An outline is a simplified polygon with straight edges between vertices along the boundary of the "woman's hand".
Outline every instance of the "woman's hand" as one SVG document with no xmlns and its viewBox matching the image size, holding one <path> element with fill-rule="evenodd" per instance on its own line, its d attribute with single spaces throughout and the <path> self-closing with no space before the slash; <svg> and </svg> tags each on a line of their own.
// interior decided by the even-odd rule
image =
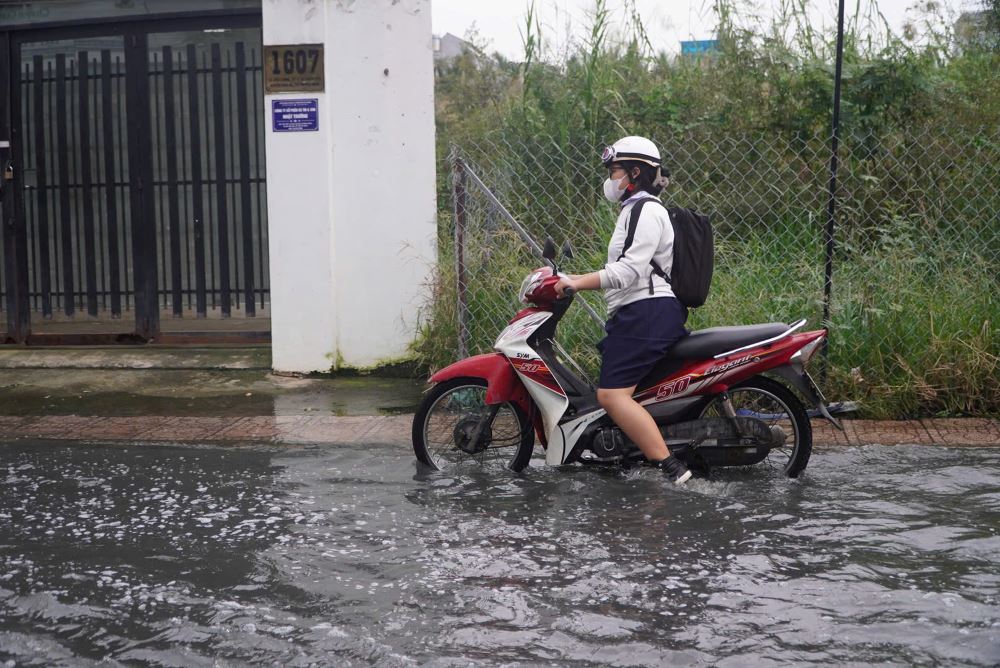
<svg viewBox="0 0 1000 668">
<path fill-rule="evenodd" d="M 576 282 L 576 277 L 570 276 L 563 276 L 555 286 L 555 290 L 559 298 L 565 297 L 564 292 L 566 288 L 571 288 L 576 291 L 580 289 Z"/>
<path fill-rule="evenodd" d="M 594 290 L 601 289 L 601 280 L 599 271 L 580 275 L 569 275 L 561 277 L 555 288 L 559 297 L 563 297 L 565 288 L 571 288 L 578 292 L 582 290 Z"/>
</svg>

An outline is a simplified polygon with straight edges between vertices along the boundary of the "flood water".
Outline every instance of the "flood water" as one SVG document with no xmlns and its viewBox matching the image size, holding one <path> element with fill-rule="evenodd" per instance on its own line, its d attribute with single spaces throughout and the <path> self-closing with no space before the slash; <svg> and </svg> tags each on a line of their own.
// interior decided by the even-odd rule
<svg viewBox="0 0 1000 668">
<path fill-rule="evenodd" d="M 829 449 L 815 453 L 803 478 L 793 482 L 763 471 L 737 472 L 674 489 L 652 470 L 631 472 L 531 469 L 523 475 L 488 476 L 471 469 L 444 474 L 419 472 L 405 447 L 287 449 L 124 447 L 15 443 L 0 448 L 0 665 L 244 665 L 615 665 L 774 665 L 778 664 L 997 665 L 1000 656 L 1000 450 L 887 447 Z"/>
</svg>

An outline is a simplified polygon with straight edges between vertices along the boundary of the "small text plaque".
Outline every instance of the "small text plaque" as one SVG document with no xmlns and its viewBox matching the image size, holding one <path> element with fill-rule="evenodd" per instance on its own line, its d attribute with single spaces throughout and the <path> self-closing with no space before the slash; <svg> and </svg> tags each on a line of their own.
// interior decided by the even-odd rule
<svg viewBox="0 0 1000 668">
<path fill-rule="evenodd" d="M 272 131 L 277 132 L 289 132 L 318 131 L 318 99 L 313 98 L 309 99 L 290 99 L 272 100 Z"/>
</svg>

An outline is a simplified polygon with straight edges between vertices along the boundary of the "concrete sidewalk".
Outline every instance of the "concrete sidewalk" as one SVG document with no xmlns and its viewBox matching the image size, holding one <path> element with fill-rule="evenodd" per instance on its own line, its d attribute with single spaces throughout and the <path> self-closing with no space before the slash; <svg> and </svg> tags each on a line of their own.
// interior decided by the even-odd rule
<svg viewBox="0 0 1000 668">
<path fill-rule="evenodd" d="M 0 440 L 40 439 L 91 442 L 258 444 L 356 444 L 391 443 L 409 447 L 412 415 L 426 385 L 420 380 L 377 377 L 284 377 L 271 374 L 268 348 L 218 349 L 110 347 L 106 348 L 38 349 L 16 348 L 0 349 Z M 1000 419 L 926 419 L 903 421 L 844 420 L 845 432 L 839 432 L 823 420 L 812 420 L 816 447 L 876 444 L 1000 447 Z"/>
</svg>

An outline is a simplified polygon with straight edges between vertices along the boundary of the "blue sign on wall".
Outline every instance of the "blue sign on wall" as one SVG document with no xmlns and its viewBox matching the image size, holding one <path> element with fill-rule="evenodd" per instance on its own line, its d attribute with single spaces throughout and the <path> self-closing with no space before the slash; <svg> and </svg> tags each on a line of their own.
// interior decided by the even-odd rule
<svg viewBox="0 0 1000 668">
<path fill-rule="evenodd" d="M 318 131 L 318 98 L 309 99 L 290 99 L 272 100 L 272 126 L 274 132 Z"/>
</svg>

